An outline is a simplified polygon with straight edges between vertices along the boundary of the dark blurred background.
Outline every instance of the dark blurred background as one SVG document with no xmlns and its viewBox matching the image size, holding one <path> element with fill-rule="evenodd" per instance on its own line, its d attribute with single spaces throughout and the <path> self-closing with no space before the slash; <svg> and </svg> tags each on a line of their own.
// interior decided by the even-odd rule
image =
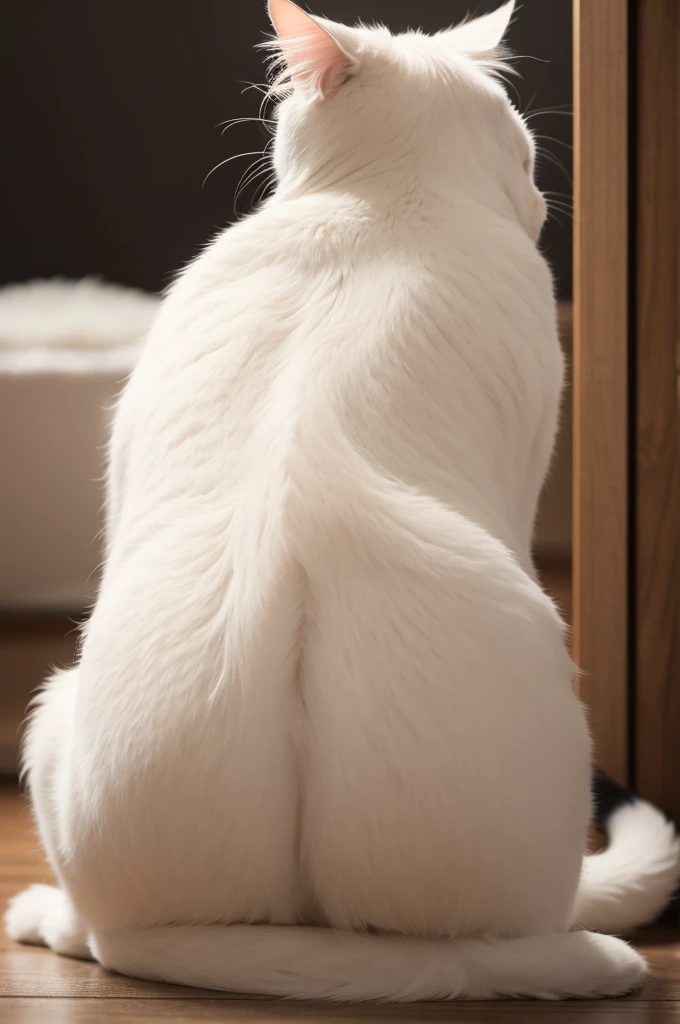
<svg viewBox="0 0 680 1024">
<path fill-rule="evenodd" d="M 231 117 L 257 115 L 260 97 L 253 89 L 243 93 L 244 82 L 263 82 L 261 55 L 253 48 L 269 27 L 263 0 L 14 0 L 4 4 L 0 40 L 0 88 L 4 158 L 2 166 L 3 244 L 0 253 L 0 284 L 57 274 L 75 278 L 94 273 L 112 281 L 151 290 L 161 289 L 216 231 L 234 218 L 234 195 L 238 181 L 254 157 L 233 160 L 202 181 L 216 164 L 237 152 L 261 150 L 268 136 L 254 123 L 232 127 L 222 138 L 217 124 Z M 558 113 L 537 115 L 532 124 L 551 139 L 541 143 L 550 151 L 538 168 L 542 188 L 569 194 L 570 181 L 552 159 L 571 167 L 571 0 L 524 0 L 508 39 L 517 55 L 532 55 L 516 63 L 521 76 L 512 80 L 522 109 L 560 108 Z M 381 20 L 397 31 L 416 25 L 433 31 L 461 19 L 467 12 L 482 13 L 499 5 L 495 0 L 318 0 L 312 11 L 345 22 Z M 571 229 L 563 215 L 546 228 L 543 245 L 556 271 L 560 298 L 571 297 Z M 238 211 L 247 212 L 256 187 L 240 196 Z"/>
</svg>

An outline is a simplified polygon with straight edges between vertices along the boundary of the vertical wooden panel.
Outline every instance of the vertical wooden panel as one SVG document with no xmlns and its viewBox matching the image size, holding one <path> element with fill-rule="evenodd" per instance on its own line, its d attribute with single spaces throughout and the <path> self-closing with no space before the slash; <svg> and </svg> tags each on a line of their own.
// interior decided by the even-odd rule
<svg viewBox="0 0 680 1024">
<path fill-rule="evenodd" d="M 637 12 L 637 301 L 636 560 L 636 779 L 639 791 L 680 820 L 680 550 L 680 423 L 676 371 L 676 348 L 679 328 L 678 315 L 680 200 L 678 154 L 680 109 L 678 102 L 680 48 L 680 6 L 677 0 L 639 0 Z"/>
<path fill-rule="evenodd" d="M 628 143 L 628 0 L 574 0 L 575 197 L 574 258 L 574 610 L 573 653 L 584 674 L 580 690 L 590 710 L 599 764 L 622 783 L 628 781 L 627 681 L 627 511 L 628 265 L 627 261 Z"/>
</svg>

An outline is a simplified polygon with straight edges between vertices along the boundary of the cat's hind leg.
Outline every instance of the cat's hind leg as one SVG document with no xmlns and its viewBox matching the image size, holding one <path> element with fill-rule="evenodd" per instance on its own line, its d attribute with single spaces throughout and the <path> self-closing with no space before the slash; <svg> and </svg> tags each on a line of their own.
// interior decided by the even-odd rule
<svg viewBox="0 0 680 1024">
<path fill-rule="evenodd" d="M 33 809 L 43 846 L 53 869 L 60 879 L 60 839 L 59 810 L 65 760 L 71 744 L 72 721 L 77 683 L 77 667 L 66 672 L 57 672 L 48 680 L 33 712 L 24 745 L 24 771 L 29 785 Z M 91 959 L 87 930 L 64 888 L 38 883 L 21 892 L 11 900 L 5 915 L 5 927 L 10 938 L 16 941 L 48 946 L 60 954 Z"/>
<path fill-rule="evenodd" d="M 5 917 L 5 926 L 8 936 L 15 941 L 30 944 L 47 946 L 59 954 L 84 959 L 93 959 L 89 948 L 87 930 L 66 893 L 56 886 L 34 884 L 11 899 Z"/>
</svg>

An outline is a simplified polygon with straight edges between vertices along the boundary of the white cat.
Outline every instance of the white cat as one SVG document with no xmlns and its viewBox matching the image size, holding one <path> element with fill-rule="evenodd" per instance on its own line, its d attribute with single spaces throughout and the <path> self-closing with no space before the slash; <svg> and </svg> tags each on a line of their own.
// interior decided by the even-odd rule
<svg viewBox="0 0 680 1024">
<path fill-rule="evenodd" d="M 536 581 L 530 553 L 533 516 L 553 444 L 562 378 L 550 273 L 536 246 L 546 207 L 534 184 L 532 138 L 492 73 L 513 6 L 435 36 L 337 25 L 308 16 L 288 0 L 269 1 L 291 88 L 279 107 L 275 155 L 277 193 L 258 213 L 220 235 L 171 289 L 120 404 L 111 451 L 108 564 L 77 668 L 50 681 L 32 721 L 24 755 L 41 834 L 62 889 L 36 887 L 18 897 L 7 915 L 10 935 L 86 956 L 125 974 L 220 989 L 308 998 L 412 1000 L 455 997 L 612 995 L 641 984 L 645 963 L 624 941 L 584 930 L 632 923 L 625 901 L 648 875 L 649 893 L 630 912 L 643 918 L 658 909 L 678 878 L 678 849 L 673 830 L 649 804 L 634 804 L 607 854 L 583 862 L 590 808 L 590 742 L 558 614 Z M 640 834 L 640 863 L 631 868 L 629 840 Z"/>
</svg>

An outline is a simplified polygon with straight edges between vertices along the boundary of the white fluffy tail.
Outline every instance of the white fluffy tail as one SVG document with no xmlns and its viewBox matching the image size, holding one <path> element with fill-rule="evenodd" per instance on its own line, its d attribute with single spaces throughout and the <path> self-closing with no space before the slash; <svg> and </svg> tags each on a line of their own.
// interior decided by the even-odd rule
<svg viewBox="0 0 680 1024">
<path fill-rule="evenodd" d="M 616 809 L 605 821 L 610 844 L 605 851 L 585 858 L 577 899 L 575 920 L 579 926 L 615 934 L 627 933 L 636 927 L 654 920 L 667 904 L 680 882 L 680 840 L 673 826 L 658 809 L 644 800 L 632 799 Z"/>
<path fill-rule="evenodd" d="M 646 975 L 645 961 L 622 940 L 585 931 L 518 939 L 429 939 L 381 936 L 320 928 L 248 925 L 210 926 L 170 926 L 134 931 L 96 933 L 91 939 L 95 957 L 106 967 L 134 977 L 226 991 L 303 999 L 408 1001 L 463 998 L 478 999 L 513 996 L 544 998 L 615 996 L 639 987 Z"/>
</svg>

